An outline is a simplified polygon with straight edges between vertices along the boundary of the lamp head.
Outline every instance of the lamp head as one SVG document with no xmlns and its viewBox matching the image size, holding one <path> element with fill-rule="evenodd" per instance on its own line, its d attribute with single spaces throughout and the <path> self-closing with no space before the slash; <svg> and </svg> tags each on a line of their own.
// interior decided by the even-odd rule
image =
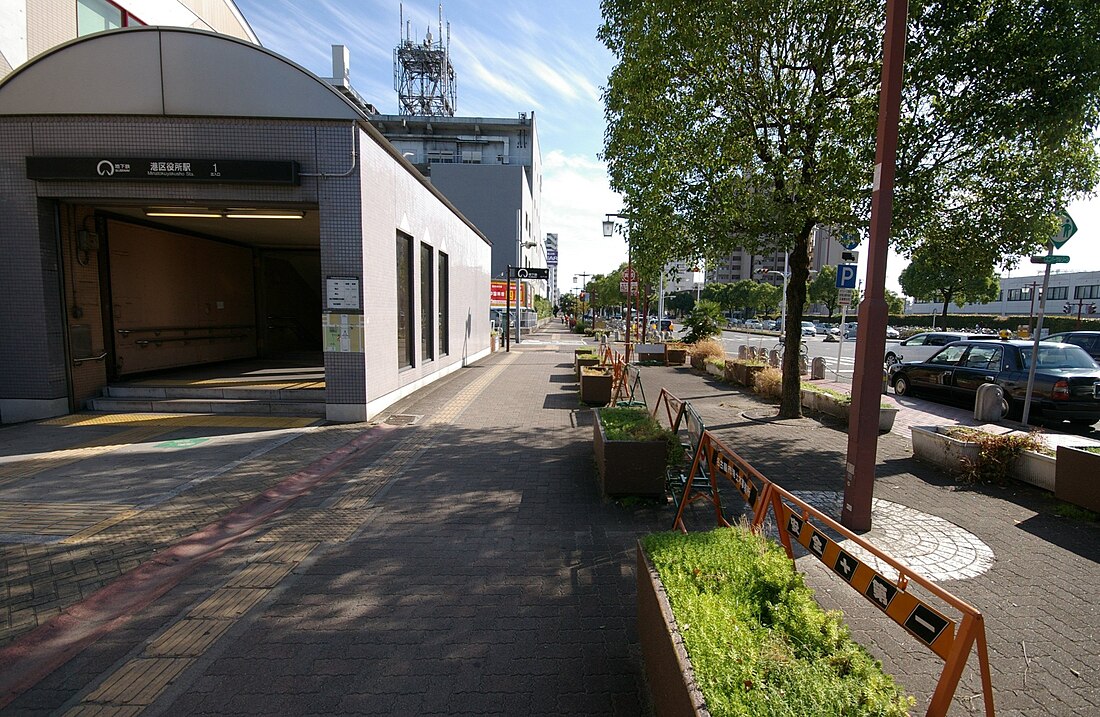
<svg viewBox="0 0 1100 717">
<path fill-rule="evenodd" d="M 613 236 L 616 224 L 613 220 L 607 219 L 602 222 L 603 237 L 609 237 Z"/>
</svg>

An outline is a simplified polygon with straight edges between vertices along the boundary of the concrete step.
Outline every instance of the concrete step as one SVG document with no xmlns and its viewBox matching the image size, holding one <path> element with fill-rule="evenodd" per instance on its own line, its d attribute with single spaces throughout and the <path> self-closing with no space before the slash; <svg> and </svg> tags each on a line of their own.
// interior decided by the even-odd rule
<svg viewBox="0 0 1100 717">
<path fill-rule="evenodd" d="M 193 413 L 238 414 L 296 416 L 326 416 L 325 401 L 209 398 L 143 398 L 139 397 L 127 398 L 99 397 L 91 399 L 88 403 L 88 409 L 96 411 L 138 413 L 142 412 L 165 413 Z"/>
<path fill-rule="evenodd" d="M 154 400 L 175 399 L 208 400 L 234 399 L 239 400 L 292 401 L 314 403 L 325 403 L 324 389 L 301 389 L 267 388 L 252 386 L 237 386 L 225 385 L 210 387 L 188 386 L 122 385 L 106 386 L 103 392 L 104 397 L 115 399 L 137 399 Z"/>
</svg>

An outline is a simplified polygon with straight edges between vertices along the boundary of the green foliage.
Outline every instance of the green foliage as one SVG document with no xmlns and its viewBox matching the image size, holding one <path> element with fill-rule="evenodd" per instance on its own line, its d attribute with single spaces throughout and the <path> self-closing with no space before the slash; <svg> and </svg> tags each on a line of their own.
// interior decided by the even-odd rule
<svg viewBox="0 0 1100 717">
<path fill-rule="evenodd" d="M 887 289 L 886 288 L 884 297 L 886 302 L 889 314 L 894 315 L 903 315 L 905 308 L 905 302 L 903 298 L 891 290 Z"/>
<path fill-rule="evenodd" d="M 721 308 L 718 304 L 712 301 L 700 300 L 695 306 L 690 314 L 684 322 L 689 331 L 685 339 L 686 343 L 695 343 L 719 334 L 724 323 Z"/>
<path fill-rule="evenodd" d="M 810 283 L 808 293 L 810 302 L 823 304 L 829 312 L 827 318 L 831 319 L 837 308 L 839 299 L 836 283 L 836 267 L 832 265 L 824 265 Z"/>
<path fill-rule="evenodd" d="M 800 717 L 873 715 L 901 717 L 913 703 L 865 650 L 852 640 L 839 612 L 822 611 L 781 547 L 742 528 L 688 534 L 664 533 L 644 537 L 643 547 L 662 579 L 710 715 L 787 715 Z"/>
<path fill-rule="evenodd" d="M 637 407 L 612 407 L 599 410 L 599 418 L 608 440 L 651 441 L 665 441 L 668 445 L 668 466 L 676 466 L 683 462 L 684 450 L 677 436 L 669 430 L 661 427 L 646 409 Z"/>
<path fill-rule="evenodd" d="M 1008 481 L 1010 471 L 1018 458 L 1026 450 L 1036 451 L 1042 444 L 1031 434 L 992 434 L 981 431 L 974 431 L 971 440 L 979 445 L 978 458 L 974 461 L 963 459 L 963 470 L 959 476 L 960 483 L 989 483 L 1002 484 Z"/>
<path fill-rule="evenodd" d="M 960 237 L 953 245 L 930 242 L 924 244 L 913 253 L 910 263 L 900 274 L 899 282 L 906 294 L 913 297 L 940 297 L 943 302 L 943 316 L 947 315 L 949 304 L 953 301 L 960 306 L 967 303 L 984 303 L 995 300 L 1000 290 L 998 276 L 993 270 L 997 259 L 987 246 L 973 239 Z"/>
<path fill-rule="evenodd" d="M 534 298 L 534 305 L 538 318 L 545 318 L 552 315 L 553 306 L 549 300 L 541 296 L 536 295 Z"/>
</svg>

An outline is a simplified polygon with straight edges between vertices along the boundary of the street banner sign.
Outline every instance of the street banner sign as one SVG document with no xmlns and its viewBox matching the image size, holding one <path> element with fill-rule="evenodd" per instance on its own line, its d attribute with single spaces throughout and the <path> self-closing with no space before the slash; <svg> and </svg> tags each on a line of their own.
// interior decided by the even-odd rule
<svg viewBox="0 0 1100 717">
<path fill-rule="evenodd" d="M 1062 264 L 1069 263 L 1070 259 L 1069 255 L 1041 255 L 1037 256 L 1032 256 L 1029 261 L 1034 264 Z"/>
<path fill-rule="evenodd" d="M 838 305 L 846 307 L 852 305 L 853 289 L 838 289 Z"/>
<path fill-rule="evenodd" d="M 1059 249 L 1077 232 L 1078 228 L 1071 216 L 1064 209 L 1060 214 L 1060 218 L 1061 222 L 1059 230 L 1051 240 L 1055 247 Z M 1064 262 L 1053 262 L 1056 263 L 1066 263 Z"/>
<path fill-rule="evenodd" d="M 856 288 L 857 280 L 857 273 L 858 265 L 854 264 L 840 264 L 837 267 L 836 288 L 841 289 L 852 289 Z"/>
</svg>

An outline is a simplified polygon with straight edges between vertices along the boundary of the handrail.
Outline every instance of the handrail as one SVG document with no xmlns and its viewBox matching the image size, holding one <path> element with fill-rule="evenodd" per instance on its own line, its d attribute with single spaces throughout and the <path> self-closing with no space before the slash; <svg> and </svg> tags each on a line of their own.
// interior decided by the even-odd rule
<svg viewBox="0 0 1100 717">
<path fill-rule="evenodd" d="M 132 333 L 159 333 L 171 331 L 202 331 L 225 330 L 250 329 L 255 329 L 255 324 L 240 324 L 238 325 L 194 326 L 174 327 L 146 327 L 123 329 L 117 329 L 116 333 L 123 335 L 128 335 Z"/>
<path fill-rule="evenodd" d="M 791 536 L 829 568 L 845 583 L 856 590 L 945 662 L 927 711 L 927 717 L 945 717 L 972 649 L 977 650 L 986 716 L 994 717 L 993 693 L 983 615 L 979 610 L 901 563 L 825 514 L 769 480 L 713 433 L 706 429 L 696 451 L 674 522 L 674 528 L 686 532 L 682 514 L 688 503 L 705 498 L 714 504 L 718 526 L 729 526 L 722 513 L 717 478 L 723 477 L 732 482 L 751 509 L 753 531 L 761 532 L 770 509 L 776 522 L 781 543 L 795 566 Z M 859 546 L 898 572 L 898 580 L 891 580 L 869 565 L 846 552 L 840 544 L 821 531 L 822 526 Z M 907 590 L 911 581 L 961 614 L 961 621 L 952 620 Z M 695 475 L 705 465 L 703 475 L 709 480 L 709 491 L 691 491 Z M 661 390 L 668 406 L 668 392 Z"/>
</svg>

